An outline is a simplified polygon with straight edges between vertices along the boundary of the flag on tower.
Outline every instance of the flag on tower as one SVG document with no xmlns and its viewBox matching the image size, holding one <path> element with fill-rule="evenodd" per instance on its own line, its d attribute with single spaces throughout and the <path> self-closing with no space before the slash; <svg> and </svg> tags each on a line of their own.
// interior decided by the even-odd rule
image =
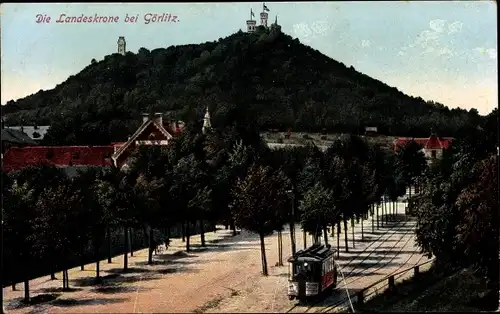
<svg viewBox="0 0 500 314">
<path fill-rule="evenodd" d="M 252 10 L 251 8 L 251 17 L 255 17 L 255 15 Z"/>
<path fill-rule="evenodd" d="M 269 12 L 270 11 L 266 5 L 264 3 L 263 5 L 263 10 Z"/>
</svg>

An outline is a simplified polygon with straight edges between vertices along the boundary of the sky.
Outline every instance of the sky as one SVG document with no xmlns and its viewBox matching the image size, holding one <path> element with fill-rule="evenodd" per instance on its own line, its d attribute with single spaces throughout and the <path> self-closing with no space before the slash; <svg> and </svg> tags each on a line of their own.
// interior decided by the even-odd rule
<svg viewBox="0 0 500 314">
<path fill-rule="evenodd" d="M 330 57 L 408 94 L 439 102 L 451 108 L 460 107 L 466 109 L 475 108 L 482 114 L 487 114 L 498 106 L 497 39 L 496 4 L 492 1 L 401 1 L 383 2 L 377 1 L 331 2 L 267 2 L 270 25 L 277 18 L 284 32 Z M 101 60 L 107 55 L 117 52 L 118 36 L 125 36 L 128 50 L 136 53 L 142 47 L 152 50 L 173 45 L 192 44 L 217 40 L 240 30 L 246 31 L 246 23 L 252 8 L 258 22 L 263 3 L 244 2 L 240 3 L 176 3 L 162 4 L 120 3 L 64 4 L 50 3 L 28 4 L 14 3 L 0 4 L 1 55 L 1 104 L 44 90 L 51 89 L 82 70 L 92 59 Z M 118 16 L 117 23 L 56 23 L 62 13 L 68 16 Z M 178 18 L 176 22 L 146 22 L 147 17 L 156 14 L 168 13 Z M 50 23 L 37 23 L 37 15 L 51 17 Z M 139 18 L 136 22 L 125 22 L 126 16 Z"/>
</svg>

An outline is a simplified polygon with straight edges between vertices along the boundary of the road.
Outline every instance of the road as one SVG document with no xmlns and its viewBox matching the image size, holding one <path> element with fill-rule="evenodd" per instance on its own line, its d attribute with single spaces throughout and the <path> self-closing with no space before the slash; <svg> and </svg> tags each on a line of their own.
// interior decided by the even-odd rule
<svg viewBox="0 0 500 314">
<path fill-rule="evenodd" d="M 214 241 L 206 248 L 199 247 L 199 236 L 193 236 L 194 251 L 188 253 L 182 252 L 184 244 L 178 239 L 174 239 L 166 254 L 154 257 L 155 265 L 146 265 L 147 250 L 138 251 L 130 260 L 130 272 L 121 273 L 122 257 L 116 257 L 111 265 L 104 261 L 100 265 L 105 282 L 98 286 L 93 285 L 92 280 L 95 273 L 95 264 L 87 265 L 84 272 L 77 268 L 70 270 L 70 285 L 74 291 L 61 293 L 62 280 L 49 281 L 48 276 L 31 281 L 32 295 L 52 295 L 56 300 L 35 306 L 24 307 L 18 302 L 23 295 L 22 285 L 18 285 L 19 290 L 4 289 L 6 311 L 14 313 L 53 313 L 70 312 L 74 313 L 103 312 L 134 313 L 151 312 L 287 312 L 296 302 L 289 301 L 286 294 L 287 282 L 287 267 L 277 267 L 277 235 L 266 237 L 266 253 L 269 266 L 269 277 L 260 275 L 261 267 L 259 236 L 243 230 L 238 236 L 230 237 L 230 231 L 220 230 L 215 233 L 207 233 L 207 241 Z M 341 251 L 339 259 L 348 289 L 364 287 L 388 274 L 418 261 L 420 257 L 413 246 L 414 242 L 412 234 L 413 222 L 392 223 L 372 233 L 370 220 L 364 222 L 366 240 L 362 243 L 360 231 L 356 235 L 356 248 L 347 253 Z M 336 293 L 323 303 L 308 310 L 315 312 L 325 308 L 346 291 L 341 285 Z M 289 234 L 286 230 L 283 234 L 285 260 L 290 254 Z M 297 247 L 302 248 L 302 234 L 297 232 Z M 398 213 L 404 212 L 403 204 L 399 204 Z M 357 224 L 355 230 L 360 230 L 362 224 Z M 337 242 L 329 239 L 332 244 Z M 351 243 L 351 231 L 349 237 Z"/>
</svg>

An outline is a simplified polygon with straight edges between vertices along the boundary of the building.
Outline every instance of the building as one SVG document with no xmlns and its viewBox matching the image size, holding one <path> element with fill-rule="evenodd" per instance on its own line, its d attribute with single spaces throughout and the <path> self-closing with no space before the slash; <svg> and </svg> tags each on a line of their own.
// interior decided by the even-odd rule
<svg viewBox="0 0 500 314">
<path fill-rule="evenodd" d="M 81 169 L 89 167 L 101 167 L 112 166 L 111 156 L 113 152 L 113 145 L 107 145 L 105 146 L 43 146 L 21 147 L 12 147 L 8 149 L 3 158 L 3 170 L 7 172 L 19 170 L 27 166 L 34 165 L 39 165 L 43 164 L 55 166 L 59 168 L 65 168 L 69 175 L 73 175 L 77 173 L 77 169 Z"/>
<path fill-rule="evenodd" d="M 24 133 L 15 129 L 3 128 L 1 131 L 1 142 L 2 146 L 1 151 L 1 156 L 2 160 L 5 153 L 7 151 L 12 147 L 21 147 L 37 145 L 37 143 Z"/>
<path fill-rule="evenodd" d="M 262 26 L 264 26 L 266 29 L 268 26 L 268 13 L 266 13 L 270 11 L 265 4 L 264 2 L 263 5 L 263 10 L 260 14 L 261 27 Z"/>
<path fill-rule="evenodd" d="M 250 15 L 250 19 L 246 21 L 247 27 L 247 33 L 251 33 L 255 32 L 256 28 L 256 21 L 252 19 L 255 16 L 251 8 Z"/>
<path fill-rule="evenodd" d="M 78 169 L 93 167 L 117 167 L 121 169 L 126 169 L 128 159 L 138 146 L 145 145 L 156 145 L 165 146 L 169 144 L 171 140 L 182 132 L 185 126 L 184 122 L 172 120 L 165 120 L 162 113 L 157 113 L 153 114 L 143 114 L 141 126 L 136 131 L 126 142 L 112 143 L 111 145 L 97 146 L 43 146 L 21 147 L 10 147 L 3 157 L 3 168 L 6 172 L 18 170 L 30 165 L 38 165 L 42 164 L 53 165 L 60 168 L 64 168 L 68 175 L 73 176 L 77 174 Z M 204 117 L 203 128 L 203 134 L 211 129 L 210 114 L 207 106 Z M 8 130 L 8 132 L 16 132 L 22 133 L 15 130 Z M 31 140 L 26 136 L 26 142 Z M 2 139 L 4 139 L 4 135 L 2 131 Z M 31 144 L 37 144 L 32 141 Z"/>
<path fill-rule="evenodd" d="M 117 43 L 118 47 L 118 53 L 124 55 L 126 54 L 126 43 L 125 38 L 124 36 L 120 36 Z"/>
<path fill-rule="evenodd" d="M 137 147 L 141 145 L 157 145 L 164 146 L 168 145 L 172 138 L 173 138 L 181 133 L 184 127 L 184 122 L 172 120 L 168 121 L 164 121 L 162 113 L 156 113 L 154 114 L 143 114 L 143 122 L 133 135 L 125 142 L 117 143 L 113 143 L 114 151 L 113 155 L 111 156 L 114 166 L 118 167 L 121 169 L 127 165 L 127 160 Z"/>
<path fill-rule="evenodd" d="M 41 141 L 47 133 L 50 128 L 50 126 L 39 126 L 36 125 L 32 126 L 10 126 L 6 127 L 6 128 L 19 131 L 22 132 L 35 141 Z"/>
<path fill-rule="evenodd" d="M 269 29 L 268 23 L 268 19 L 269 17 L 267 12 L 269 12 L 270 11 L 268 7 L 263 2 L 263 9 L 261 13 L 260 14 L 260 26 L 265 27 L 263 28 Z M 247 27 L 247 33 L 251 33 L 255 32 L 256 28 L 256 21 L 252 18 L 256 17 L 251 8 L 250 15 L 250 19 L 246 21 Z M 274 30 L 281 29 L 277 22 L 277 16 L 275 22 L 275 23 L 271 25 L 271 29 Z"/>
<path fill-rule="evenodd" d="M 378 134 L 378 128 L 376 127 L 365 127 L 365 135 L 368 136 L 374 136 Z"/>
<path fill-rule="evenodd" d="M 422 147 L 422 151 L 428 160 L 439 159 L 443 156 L 443 150 L 449 147 L 454 138 L 450 137 L 439 137 L 435 134 L 433 132 L 429 138 L 399 138 L 394 141 L 394 150 L 397 151 L 401 147 L 405 145 L 409 142 L 413 140 Z"/>
</svg>

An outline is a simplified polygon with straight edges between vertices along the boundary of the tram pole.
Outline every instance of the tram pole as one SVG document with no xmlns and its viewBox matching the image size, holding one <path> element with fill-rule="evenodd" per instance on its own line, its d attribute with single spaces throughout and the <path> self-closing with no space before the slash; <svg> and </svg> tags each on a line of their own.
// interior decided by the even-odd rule
<svg viewBox="0 0 500 314">
<path fill-rule="evenodd" d="M 292 186 L 292 189 L 287 191 L 287 192 L 291 197 L 291 203 L 292 201 L 291 208 L 290 229 L 291 251 L 293 256 L 296 252 L 295 233 L 295 195 Z"/>
</svg>

